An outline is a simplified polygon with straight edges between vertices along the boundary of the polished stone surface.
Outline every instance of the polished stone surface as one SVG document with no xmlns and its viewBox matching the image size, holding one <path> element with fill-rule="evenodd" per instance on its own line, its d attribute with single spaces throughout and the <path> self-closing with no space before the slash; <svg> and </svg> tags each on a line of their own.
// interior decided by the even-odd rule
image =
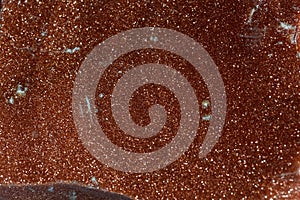
<svg viewBox="0 0 300 200">
<path fill-rule="evenodd" d="M 264 199 L 295 199 L 300 197 L 300 175 L 299 148 L 300 138 L 299 111 L 300 99 L 299 95 L 300 65 L 300 4 L 298 0 L 287 1 L 279 0 L 268 1 L 262 0 L 249 1 L 223 0 L 212 1 L 202 0 L 174 1 L 170 0 L 152 1 L 121 0 L 83 1 L 49 1 L 27 0 L 15 1 L 1 0 L 0 31 L 0 184 L 38 184 L 61 181 L 75 181 L 88 185 L 96 185 L 107 190 L 123 194 L 136 199 Z M 122 31 L 141 27 L 161 27 L 176 30 L 191 37 L 203 46 L 213 59 L 218 67 L 225 86 L 227 98 L 227 115 L 221 138 L 207 157 L 199 159 L 199 150 L 209 123 L 209 117 L 203 116 L 196 138 L 186 153 L 175 162 L 163 169 L 149 173 L 125 173 L 109 168 L 92 156 L 81 142 L 73 120 L 72 111 L 72 90 L 76 74 L 85 58 L 94 47 L 106 39 Z M 116 60 L 99 81 L 96 104 L 99 108 L 98 119 L 109 139 L 126 150 L 137 152 L 149 152 L 160 148 L 172 140 L 178 127 L 180 112 L 179 105 L 173 93 L 165 87 L 153 84 L 144 86 L 134 93 L 130 102 L 130 107 L 133 119 L 137 124 L 144 125 L 150 123 L 147 108 L 156 103 L 165 105 L 169 114 L 164 128 L 156 137 L 143 139 L 133 137 L 122 133 L 111 120 L 110 97 L 115 83 L 122 74 L 115 75 L 119 71 L 125 71 L 137 65 L 154 62 L 168 65 L 184 74 L 194 87 L 199 101 L 199 106 L 203 113 L 209 114 L 209 105 L 201 103 L 209 98 L 209 93 L 201 76 L 196 74 L 191 65 L 177 55 L 162 50 L 144 49 L 123 56 Z"/>
</svg>

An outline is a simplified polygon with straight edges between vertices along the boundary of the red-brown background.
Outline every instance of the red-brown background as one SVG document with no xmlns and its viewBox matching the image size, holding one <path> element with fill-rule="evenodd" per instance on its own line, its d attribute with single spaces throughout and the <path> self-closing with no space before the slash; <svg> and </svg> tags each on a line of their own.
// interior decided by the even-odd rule
<svg viewBox="0 0 300 200">
<path fill-rule="evenodd" d="M 298 1 L 263 1 L 253 16 L 251 23 L 247 23 L 251 10 L 259 1 L 237 1 L 233 0 L 207 1 L 98 1 L 60 1 L 56 3 L 29 0 L 25 1 L 3 1 L 0 37 L 0 183 L 43 183 L 64 180 L 91 184 L 91 177 L 96 177 L 100 187 L 141 199 L 195 199 L 209 199 L 213 198 L 240 199 L 246 196 L 255 199 L 277 195 L 279 199 L 290 190 L 289 199 L 299 196 L 299 109 L 299 70 L 300 60 L 296 55 L 300 48 L 300 36 L 296 37 L 298 44 L 292 44 L 290 38 L 293 31 L 280 29 L 280 22 L 287 23 L 299 28 L 300 6 Z M 73 122 L 71 108 L 72 88 L 76 73 L 86 56 L 96 45 L 114 34 L 133 28 L 150 26 L 170 28 L 181 32 L 193 38 L 205 47 L 217 65 L 224 81 L 227 97 L 227 116 L 222 136 L 212 152 L 204 159 L 200 160 L 197 155 L 204 133 L 199 135 L 186 154 L 166 168 L 156 172 L 145 174 L 127 174 L 108 168 L 91 156 L 79 139 Z M 15 92 L 18 84 L 29 87 L 25 97 L 15 97 Z M 80 46 L 80 50 L 70 54 L 63 51 Z M 16 98 L 14 104 L 9 104 L 8 100 L 12 95 Z M 254 36 L 249 38 L 242 36 Z"/>
</svg>

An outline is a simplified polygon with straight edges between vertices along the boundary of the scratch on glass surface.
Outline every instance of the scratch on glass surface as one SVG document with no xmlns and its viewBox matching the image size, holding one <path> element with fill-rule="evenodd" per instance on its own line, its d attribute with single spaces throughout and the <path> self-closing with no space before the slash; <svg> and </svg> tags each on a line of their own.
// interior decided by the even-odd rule
<svg viewBox="0 0 300 200">
<path fill-rule="evenodd" d="M 71 54 L 75 53 L 75 52 L 80 50 L 80 47 L 76 47 L 72 49 L 68 48 L 63 51 L 63 52 Z"/>
<path fill-rule="evenodd" d="M 285 31 L 289 32 L 287 33 L 290 40 L 290 43 L 293 44 L 297 44 L 298 37 L 299 33 L 299 28 L 295 25 L 296 26 L 287 23 L 285 22 L 279 21 L 280 24 L 278 30 L 280 32 Z"/>
<path fill-rule="evenodd" d="M 264 1 L 265 0 L 259 0 L 259 1 L 255 6 L 255 7 L 251 9 L 247 22 L 247 24 L 251 24 L 252 22 L 252 18 L 255 13 L 260 7 Z"/>
<path fill-rule="evenodd" d="M 86 95 L 85 99 L 87 104 L 88 112 L 91 112 L 91 105 L 88 97 Z"/>
<path fill-rule="evenodd" d="M 80 113 L 82 117 L 84 116 L 83 109 L 81 104 L 79 104 Z"/>
</svg>

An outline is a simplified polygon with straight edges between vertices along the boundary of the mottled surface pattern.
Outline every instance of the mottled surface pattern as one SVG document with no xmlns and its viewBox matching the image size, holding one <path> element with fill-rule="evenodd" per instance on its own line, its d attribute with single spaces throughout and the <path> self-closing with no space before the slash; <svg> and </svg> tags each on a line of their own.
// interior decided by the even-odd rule
<svg viewBox="0 0 300 200">
<path fill-rule="evenodd" d="M 89 187 L 85 187 L 81 185 L 72 183 L 71 184 L 65 183 L 48 183 L 50 184 L 36 185 L 20 185 L 0 186 L 0 200 L 8 200 L 12 199 L 19 200 L 67 200 L 65 199 L 74 200 L 78 199 L 87 200 L 131 200 L 129 198 L 116 194 L 110 192 L 97 189 Z"/>
<path fill-rule="evenodd" d="M 219 0 L 215 1 L 199 0 L 178 1 L 168 0 L 153 1 L 147 0 L 55 1 L 22 0 L 18 1 L 1 0 L 0 21 L 0 184 L 37 184 L 61 181 L 74 181 L 115 192 L 137 199 L 264 199 L 295 199 L 300 197 L 300 164 L 299 150 L 300 138 L 299 111 L 300 99 L 299 95 L 300 65 L 300 4 L 298 0 L 285 1 L 281 0 Z M 175 162 L 161 170 L 150 173 L 140 174 L 122 173 L 106 166 L 93 157 L 86 149 L 78 137 L 72 116 L 72 89 L 76 74 L 88 53 L 98 44 L 111 36 L 123 31 L 139 27 L 160 27 L 172 29 L 183 33 L 199 42 L 208 52 L 218 67 L 224 82 L 227 98 L 227 115 L 221 138 L 209 155 L 203 159 L 198 158 L 199 149 L 209 122 L 203 122 L 199 128 L 198 135 L 186 153 Z M 139 106 L 148 107 L 154 103 L 169 104 L 168 110 L 175 114 L 169 116 L 166 127 L 169 131 L 158 134 L 156 139 L 139 139 L 120 134 L 115 127 L 105 127 L 109 124 L 102 123 L 109 137 L 115 143 L 130 151 L 145 152 L 161 147 L 172 139 L 178 125 L 179 110 L 177 101 L 168 89 L 155 85 L 147 85 L 133 95 L 130 108 L 135 122 L 142 125 L 150 122 L 146 111 Z M 111 71 L 130 68 L 143 63 L 156 62 L 169 65 L 182 71 L 196 87 L 199 101 L 209 98 L 209 94 L 201 77 L 193 75 L 193 69 L 186 61 L 175 55 L 157 50 L 146 49 L 125 55 L 114 62 L 111 67 L 100 80 L 97 95 L 104 91 L 106 95 L 103 101 L 95 103 L 106 109 L 98 115 L 99 120 L 110 116 L 109 97 L 116 79 Z M 151 100 L 150 92 L 155 97 Z"/>
</svg>

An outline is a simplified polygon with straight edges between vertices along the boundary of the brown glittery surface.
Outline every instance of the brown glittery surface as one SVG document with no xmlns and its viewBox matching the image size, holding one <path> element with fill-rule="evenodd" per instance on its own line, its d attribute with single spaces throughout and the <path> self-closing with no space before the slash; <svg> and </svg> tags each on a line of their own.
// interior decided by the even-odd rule
<svg viewBox="0 0 300 200">
<path fill-rule="evenodd" d="M 88 185 L 93 185 L 137 199 L 296 199 L 300 197 L 300 159 L 299 155 L 300 133 L 299 93 L 300 67 L 300 4 L 298 0 L 285 1 L 281 0 L 240 0 L 221 0 L 215 1 L 199 0 L 176 1 L 170 0 L 152 1 L 148 0 L 56 1 L 22 0 L 18 1 L 1 0 L 0 21 L 0 184 L 38 184 L 61 181 L 75 181 Z M 219 70 L 225 85 L 227 100 L 226 121 L 219 141 L 205 158 L 200 159 L 197 155 L 210 121 L 202 121 L 199 127 L 197 136 L 186 153 L 177 160 L 163 169 L 147 173 L 126 173 L 115 170 L 98 161 L 85 147 L 78 136 L 72 114 L 72 90 L 76 74 L 84 60 L 94 47 L 109 37 L 126 30 L 142 27 L 159 27 L 171 29 L 186 34 L 201 44 L 213 59 Z M 140 125 L 150 124 L 148 108 L 157 103 L 165 106 L 167 117 L 166 124 L 158 134 L 149 138 L 136 138 L 123 132 L 113 120 L 110 105 L 110 97 L 116 82 L 124 74 L 115 72 L 122 72 L 141 64 L 152 63 L 165 64 L 182 73 L 194 88 L 200 107 L 202 101 L 209 98 L 209 92 L 201 76 L 194 71 L 193 66 L 179 56 L 166 51 L 154 49 L 143 49 L 126 54 L 114 61 L 99 80 L 96 95 L 105 94 L 104 99 L 97 98 L 96 104 L 99 108 L 98 119 L 108 137 L 112 142 L 128 151 L 139 152 L 151 152 L 164 146 L 174 138 L 180 122 L 180 105 L 174 94 L 166 87 L 155 84 L 144 85 L 132 95 L 129 108 L 134 122 Z"/>
</svg>

